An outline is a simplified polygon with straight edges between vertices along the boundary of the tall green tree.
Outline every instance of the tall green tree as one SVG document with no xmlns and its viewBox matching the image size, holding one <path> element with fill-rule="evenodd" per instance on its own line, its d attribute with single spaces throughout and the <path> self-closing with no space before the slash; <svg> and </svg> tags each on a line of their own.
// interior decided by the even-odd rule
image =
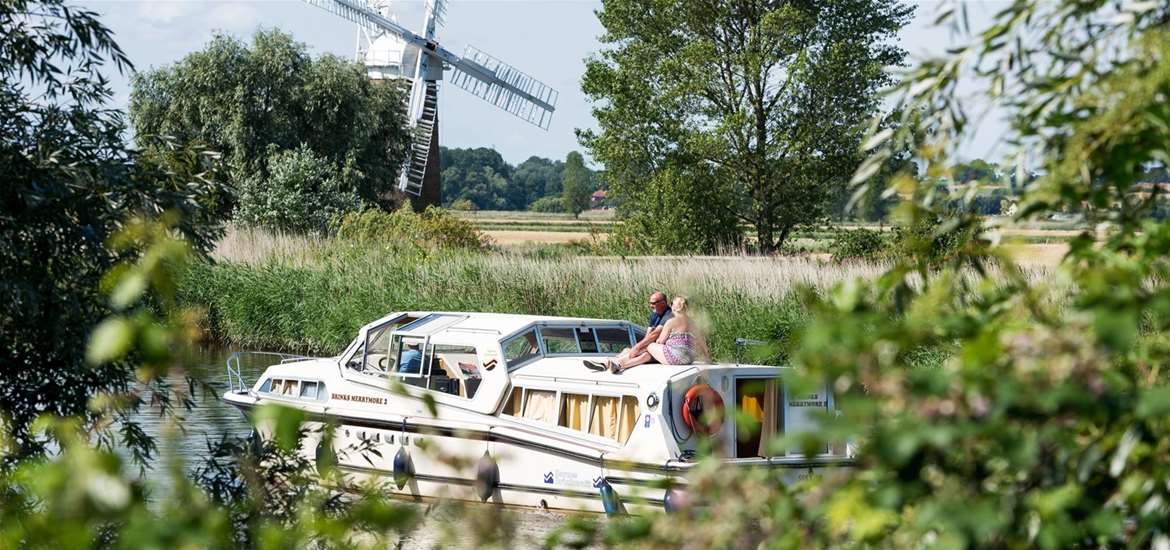
<svg viewBox="0 0 1170 550">
<path fill-rule="evenodd" d="M 537 199 L 554 196 L 559 199 L 561 195 L 562 173 L 564 166 L 564 161 L 546 159 L 541 157 L 533 156 L 516 166 L 511 179 L 511 186 L 517 191 L 523 193 L 523 204 L 516 204 L 522 209 L 528 209 Z"/>
<path fill-rule="evenodd" d="M 986 183 L 998 183 L 1002 178 L 1003 174 L 1000 167 L 980 159 L 975 159 L 969 162 L 960 162 L 954 168 L 954 181 L 960 183 L 975 181 Z"/>
<path fill-rule="evenodd" d="M 53 0 L 35 2 L 19 0 L 0 3 L 0 152 L 0 171 L 5 177 L 0 190 L 0 350 L 0 444 L 4 461 L 41 452 L 51 438 L 33 436 L 29 426 L 41 414 L 79 417 L 92 440 L 110 445 L 118 439 L 141 459 L 154 445 L 129 414 L 140 404 L 133 393 L 115 417 L 120 438 L 95 408 L 103 396 L 122 394 L 136 381 L 134 368 L 122 360 L 90 366 L 83 355 L 90 331 L 111 309 L 134 299 L 147 281 L 138 278 L 116 286 L 109 300 L 98 292 L 104 275 L 125 256 L 107 245 L 129 216 L 155 217 L 166 212 L 181 222 L 172 229 L 184 235 L 201 250 L 207 252 L 219 230 L 210 211 L 225 191 L 216 178 L 215 156 L 161 142 L 146 153 L 127 149 L 123 116 L 107 106 L 112 96 L 104 69 L 128 70 L 131 64 L 95 13 Z M 159 379 L 136 380 L 150 384 L 163 404 L 170 393 Z M 166 347 L 166 339 L 153 339 L 152 345 Z M 126 339 L 115 339 L 114 346 L 128 346 Z"/>
<path fill-rule="evenodd" d="M 579 152 L 574 151 L 567 154 L 562 176 L 562 198 L 565 211 L 571 213 L 576 217 L 590 206 L 591 195 L 595 188 L 588 170 L 585 166 L 583 158 Z"/>
<path fill-rule="evenodd" d="M 760 251 L 773 252 L 799 227 L 822 220 L 856 167 L 863 128 L 879 106 L 877 91 L 892 81 L 884 67 L 902 64 L 905 54 L 892 40 L 914 11 L 893 0 L 776 1 L 772 0 L 678 0 L 647 3 L 631 0 L 605 0 L 597 14 L 606 31 L 601 40 L 608 46 L 588 62 L 582 88 L 593 102 L 599 130 L 578 132 L 594 158 L 606 166 L 608 182 L 629 210 L 645 209 L 660 198 L 642 188 L 645 181 L 668 168 L 676 175 L 703 178 L 684 187 L 707 186 L 713 192 L 681 197 L 722 232 L 695 236 L 699 240 L 735 242 L 739 237 L 725 230 L 742 222 L 753 227 Z M 646 236 L 651 240 L 676 231 L 676 226 L 667 225 Z"/>
<path fill-rule="evenodd" d="M 466 199 L 473 203 L 478 209 L 489 210 L 506 210 L 522 208 L 516 205 L 516 198 L 508 183 L 513 169 L 496 150 L 489 148 L 440 148 L 443 186 L 443 203 L 448 205 L 457 200 Z"/>
<path fill-rule="evenodd" d="M 275 29 L 257 32 L 249 45 L 227 35 L 216 36 L 206 47 L 170 65 L 137 73 L 132 80 L 130 115 L 138 144 L 151 150 L 167 140 L 201 143 L 223 153 L 235 182 L 264 180 L 270 176 L 269 160 L 274 152 L 293 150 L 303 146 L 329 163 L 338 176 L 348 166 L 352 191 L 368 203 L 389 204 L 409 137 L 404 128 L 403 90 L 397 84 L 371 81 L 362 65 L 330 55 L 311 57 L 304 44 L 294 41 L 290 35 Z"/>
</svg>

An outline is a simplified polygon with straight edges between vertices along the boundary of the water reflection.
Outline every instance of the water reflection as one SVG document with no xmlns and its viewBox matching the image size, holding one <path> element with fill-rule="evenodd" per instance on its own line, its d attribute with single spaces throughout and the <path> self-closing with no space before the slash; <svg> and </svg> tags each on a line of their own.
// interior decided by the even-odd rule
<svg viewBox="0 0 1170 550">
<path fill-rule="evenodd" d="M 188 410 L 180 410 L 178 422 L 169 419 L 146 407 L 135 418 L 158 443 L 162 457 L 174 456 L 182 461 L 189 471 L 206 460 L 210 453 L 208 442 L 228 437 L 247 437 L 251 431 L 251 425 L 239 410 L 226 404 L 219 397 L 227 388 L 226 360 L 236 349 L 227 347 L 210 346 L 196 349 L 182 361 L 185 374 L 199 381 L 192 396 L 195 406 Z M 422 503 L 423 523 L 402 541 L 404 547 L 428 547 L 453 543 L 457 546 L 468 546 L 475 541 L 464 540 L 459 531 L 450 529 L 451 522 L 457 522 L 457 510 Z M 508 517 L 514 522 L 511 526 L 514 547 L 537 547 L 566 517 L 561 514 L 538 511 L 512 511 Z M 246 385 L 253 384 L 266 367 L 279 362 L 279 357 L 243 354 L 240 359 L 241 374 Z M 147 481 L 155 497 L 165 497 L 169 487 L 168 470 L 160 461 L 146 472 Z M 182 375 L 175 375 L 172 384 L 186 385 Z"/>
<path fill-rule="evenodd" d="M 190 468 L 209 457 L 208 441 L 217 441 L 226 436 L 247 436 L 252 428 L 239 410 L 224 403 L 219 397 L 226 389 L 226 359 L 236 350 L 228 347 L 209 346 L 195 349 L 182 361 L 183 373 L 199 382 L 194 385 L 191 397 L 195 406 L 188 410 L 178 409 L 179 419 L 169 419 L 147 405 L 135 418 L 149 435 L 155 438 L 163 452 L 174 451 Z M 241 373 L 246 383 L 251 383 L 268 365 L 277 362 L 276 358 L 245 356 L 241 364 Z M 170 383 L 181 386 L 186 384 L 182 374 L 175 374 Z M 173 440 L 167 436 L 177 427 Z"/>
</svg>

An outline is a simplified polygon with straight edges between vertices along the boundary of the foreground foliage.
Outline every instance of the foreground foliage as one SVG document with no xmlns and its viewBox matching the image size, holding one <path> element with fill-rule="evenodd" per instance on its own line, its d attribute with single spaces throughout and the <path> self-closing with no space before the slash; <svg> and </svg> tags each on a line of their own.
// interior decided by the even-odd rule
<svg viewBox="0 0 1170 550">
<path fill-rule="evenodd" d="M 200 250 L 207 251 L 219 232 L 211 214 L 225 193 L 215 174 L 215 156 L 195 149 L 171 147 L 168 143 L 146 153 L 127 149 L 122 138 L 126 128 L 121 114 L 106 107 L 113 94 L 99 69 L 105 61 L 125 71 L 131 64 L 93 12 L 67 7 L 61 1 L 29 2 L 0 2 L 0 166 L 5 181 L 0 192 L 0 357 L 0 424 L 11 438 L 0 453 L 4 462 L 41 452 L 52 439 L 52 432 L 36 438 L 28 429 L 39 413 L 80 417 L 97 440 L 107 445 L 118 439 L 132 447 L 141 459 L 154 447 L 128 415 L 141 403 L 131 398 L 118 413 L 120 435 L 89 405 L 94 393 L 123 391 L 134 381 L 132 365 L 120 361 L 89 368 L 84 361 L 84 343 L 94 325 L 122 298 L 106 298 L 97 291 L 105 273 L 125 256 L 125 251 L 108 248 L 107 240 L 134 214 L 153 216 L 172 210 L 179 221 L 175 228 Z"/>
<path fill-rule="evenodd" d="M 849 438 L 857 447 L 856 467 L 787 487 L 764 471 L 720 468 L 716 459 L 703 462 L 687 482 L 695 503 L 678 514 L 622 519 L 573 518 L 548 545 L 626 544 L 650 547 L 1043 547 L 1093 546 L 1166 547 L 1170 541 L 1170 386 L 1163 371 L 1170 356 L 1170 224 L 1147 218 L 1156 201 L 1132 188 L 1149 165 L 1170 163 L 1170 8 L 1156 4 L 1064 3 L 1021 0 L 1010 5 L 972 43 L 914 70 L 896 91 L 899 112 L 916 113 L 895 131 L 876 122 L 866 144 L 872 155 L 856 171 L 857 199 L 876 193 L 904 195 L 896 212 L 909 251 L 878 276 L 853 278 L 791 302 L 799 317 L 775 346 L 801 369 L 783 382 L 794 391 L 829 380 L 843 414 L 825 418 L 818 433 L 786 434 L 782 444 L 817 445 Z M 60 456 L 0 471 L 0 536 L 6 545 L 384 546 L 410 522 L 410 513 L 372 497 L 334 508 L 329 491 L 301 490 L 297 464 L 285 471 L 291 503 L 278 509 L 234 508 L 230 495 L 263 494 L 265 485 L 247 473 L 218 488 L 218 503 L 186 482 L 159 508 L 148 507 L 113 455 L 67 433 L 76 423 L 49 421 L 63 447 Z M 214 294 L 185 296 L 193 302 L 211 304 L 213 317 L 244 319 L 248 326 L 298 322 L 306 296 L 343 296 L 346 318 L 314 318 L 314 325 L 334 330 L 373 309 L 468 309 L 470 303 L 506 311 L 637 317 L 630 309 L 656 281 L 614 268 L 608 288 L 633 288 L 626 299 L 579 292 L 600 278 L 596 269 L 515 276 L 506 259 L 477 256 L 458 264 L 438 255 L 357 260 L 350 252 L 299 265 L 196 266 L 186 276 L 207 276 L 209 289 L 254 291 L 257 306 L 223 315 Z M 1062 266 L 1045 280 L 1028 280 L 996 246 L 997 230 L 966 209 L 953 209 L 946 190 L 904 173 L 883 190 L 870 183 L 895 152 L 911 149 L 931 180 L 947 172 L 951 155 L 972 130 L 955 95 L 961 75 L 986 73 L 985 98 L 1003 106 L 1019 135 L 1020 158 L 1037 158 L 1045 169 L 1023 189 L 1020 222 L 1063 210 L 1100 224 L 1102 240 L 1087 232 L 1074 241 Z M 90 358 L 99 364 L 142 356 L 146 367 L 165 364 L 154 342 L 185 342 L 181 314 L 154 318 L 145 293 L 156 294 L 162 312 L 170 311 L 165 273 L 188 258 L 166 226 L 134 232 L 118 242 L 142 244 L 143 253 L 111 275 L 109 288 L 119 313 L 91 339 Z M 460 518 L 476 542 L 504 545 L 515 534 L 497 508 L 479 506 Z M 723 302 L 708 295 L 700 299 L 724 312 L 717 325 L 763 321 L 776 305 L 754 297 Z M 262 416 L 276 425 L 275 446 L 286 454 L 295 446 L 299 417 L 287 410 L 267 409 Z M 963 12 L 944 3 L 942 19 L 965 31 Z M 341 266 L 347 266 L 360 287 L 337 281 Z M 947 350 L 938 361 L 922 363 L 923 350 Z"/>
</svg>

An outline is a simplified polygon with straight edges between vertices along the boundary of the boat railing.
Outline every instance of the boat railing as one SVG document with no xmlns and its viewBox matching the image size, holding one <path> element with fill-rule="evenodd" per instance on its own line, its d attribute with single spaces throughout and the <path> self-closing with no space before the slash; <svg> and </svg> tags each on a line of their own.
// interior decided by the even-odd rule
<svg viewBox="0 0 1170 550">
<path fill-rule="evenodd" d="M 748 348 L 757 346 L 766 345 L 768 342 L 761 340 L 750 339 L 741 337 L 737 337 L 735 341 L 736 351 L 735 358 L 736 364 L 741 364 L 745 353 Z"/>
<path fill-rule="evenodd" d="M 289 362 L 311 359 L 311 357 L 293 354 L 289 354 L 276 352 L 256 351 L 238 351 L 233 353 L 226 361 L 228 384 L 228 388 L 229 392 L 238 393 L 243 393 L 247 392 L 250 386 L 246 384 L 242 376 L 241 365 L 241 358 L 245 356 L 263 356 L 279 358 L 279 363 L 283 364 Z"/>
</svg>

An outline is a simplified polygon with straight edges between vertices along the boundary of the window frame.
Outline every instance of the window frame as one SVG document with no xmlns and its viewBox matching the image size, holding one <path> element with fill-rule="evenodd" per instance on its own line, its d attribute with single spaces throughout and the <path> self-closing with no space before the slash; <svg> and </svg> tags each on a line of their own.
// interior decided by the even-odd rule
<svg viewBox="0 0 1170 550">
<path fill-rule="evenodd" d="M 535 359 L 547 357 L 596 356 L 613 356 L 620 352 L 603 352 L 601 342 L 598 336 L 597 330 L 622 330 L 626 332 L 627 336 L 625 347 L 632 347 L 640 337 L 636 336 L 640 332 L 643 336 L 646 332 L 630 322 L 608 322 L 600 321 L 595 323 L 583 322 L 566 322 L 550 321 L 533 323 L 504 337 L 499 340 L 500 349 L 504 358 L 507 362 L 509 371 L 526 364 Z M 547 329 L 558 329 L 571 330 L 577 345 L 577 351 L 552 353 L 547 348 L 543 331 Z M 507 347 L 510 343 L 533 331 L 539 352 L 537 355 L 529 356 L 518 362 L 508 359 Z M 581 331 L 584 327 L 590 333 L 597 352 L 587 352 L 581 351 Z"/>
<path fill-rule="evenodd" d="M 272 398 L 288 400 L 295 402 L 319 402 L 327 400 L 328 394 L 326 383 L 323 380 L 315 379 L 294 378 L 283 375 L 276 375 L 266 378 L 257 391 L 258 394 L 262 394 L 267 398 Z M 282 383 L 282 388 L 287 386 L 290 382 L 296 383 L 296 390 L 293 394 L 277 393 L 272 391 L 273 382 L 278 380 Z M 309 398 L 302 395 L 303 388 L 310 383 L 317 385 L 317 397 Z"/>
<path fill-rule="evenodd" d="M 481 359 L 478 346 L 471 344 L 434 343 L 427 337 L 423 359 L 427 375 L 425 383 L 420 388 L 433 393 L 436 397 L 445 396 L 457 399 L 465 403 L 472 401 L 479 392 L 477 387 L 475 392 L 467 397 L 438 390 L 430 387 L 430 380 L 436 367 L 434 364 L 435 360 L 434 348 L 438 347 L 459 348 L 466 348 L 474 355 L 476 369 L 481 385 L 485 379 L 483 363 Z M 460 380 L 460 382 L 466 391 L 466 380 Z"/>
<path fill-rule="evenodd" d="M 394 340 L 398 339 L 399 343 L 398 354 L 394 359 L 393 364 L 395 370 L 387 371 L 386 378 L 396 377 L 405 383 L 406 379 L 423 379 L 423 386 L 418 386 L 414 384 L 409 384 L 422 389 L 426 389 L 426 380 L 430 374 L 426 351 L 430 346 L 430 337 L 399 333 L 397 330 L 391 336 L 390 348 L 393 348 Z M 404 338 L 420 339 L 420 352 L 419 373 L 403 373 L 396 370 L 400 364 L 401 354 L 404 352 L 401 343 Z"/>
<path fill-rule="evenodd" d="M 551 325 L 546 326 L 539 326 L 535 327 L 537 332 L 538 342 L 545 357 L 556 357 L 582 355 L 581 348 L 580 337 L 578 333 L 579 326 Z M 576 351 L 564 352 L 553 352 L 549 351 L 544 333 L 545 330 L 567 330 L 572 334 L 574 342 L 576 346 Z M 559 339 L 565 339 L 562 337 L 555 337 Z"/>
<path fill-rule="evenodd" d="M 591 442 L 601 443 L 623 449 L 637 430 L 637 419 L 642 416 L 642 404 L 637 395 L 603 387 L 591 388 L 573 388 L 561 389 L 540 384 L 528 385 L 518 385 L 512 384 L 507 395 L 510 399 L 512 390 L 518 389 L 522 391 L 521 398 L 520 417 L 506 412 L 509 399 L 504 399 L 502 407 L 496 413 L 497 417 L 516 422 L 524 426 L 547 430 L 551 430 L 555 433 L 581 438 Z M 618 440 L 589 433 L 588 428 L 592 420 L 593 406 L 597 397 L 609 397 L 618 399 L 618 423 L 620 427 L 624 413 L 621 407 L 622 398 L 631 398 L 635 405 L 635 420 L 634 427 L 624 442 Z M 585 430 L 576 430 L 559 425 L 563 407 L 563 393 L 568 393 L 589 396 L 589 415 Z M 555 415 L 557 419 L 554 423 L 541 422 L 523 417 L 528 403 L 528 394 L 530 390 L 541 391 L 549 391 L 554 392 L 557 406 Z"/>
<path fill-rule="evenodd" d="M 510 371 L 520 366 L 530 362 L 544 357 L 545 353 L 543 347 L 543 343 L 538 332 L 537 327 L 528 327 L 500 340 L 500 348 L 501 354 L 507 365 L 507 369 Z M 507 350 L 509 343 L 525 337 L 530 331 L 534 336 L 537 347 L 535 354 L 518 356 L 515 360 L 510 358 Z"/>
</svg>

